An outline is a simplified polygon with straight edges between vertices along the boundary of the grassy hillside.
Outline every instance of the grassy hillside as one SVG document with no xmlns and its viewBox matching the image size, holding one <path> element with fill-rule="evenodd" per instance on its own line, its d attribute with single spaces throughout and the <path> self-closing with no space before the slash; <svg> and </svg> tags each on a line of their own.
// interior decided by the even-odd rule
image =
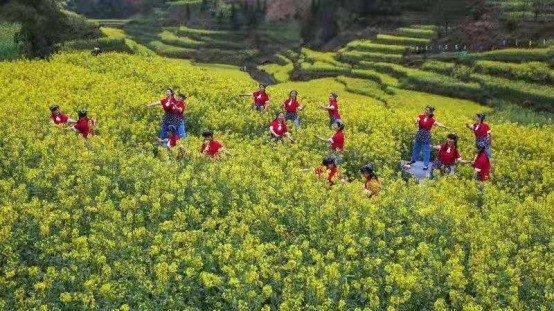
<svg viewBox="0 0 554 311">
<path fill-rule="evenodd" d="M 18 54 L 18 48 L 15 42 L 15 35 L 19 30 L 19 26 L 14 24 L 6 24 L 0 23 L 0 60 L 8 60 L 17 58 Z"/>
<path fill-rule="evenodd" d="M 298 90 L 306 110 L 300 114 L 302 125 L 295 144 L 275 145 L 267 140 L 268 115 L 251 112 L 248 101 L 236 96 L 257 86 L 247 75 L 228 66 L 193 65 L 188 61 L 109 53 L 94 57 L 86 53 L 58 54 L 49 61 L 0 62 L 0 132 L 0 190 L 0 305 L 2 309 L 192 309 L 373 309 L 380 310 L 433 309 L 437 310 L 552 309 L 554 210 L 554 148 L 548 142 L 554 135 L 553 125 L 521 125 L 510 119 L 490 117 L 494 138 L 494 176 L 481 193 L 473 180 L 470 166 L 459 166 L 456 177 L 445 177 L 419 184 L 403 179 L 397 163 L 409 153 L 414 133 L 413 117 L 429 104 L 437 106 L 436 117 L 461 135 L 460 147 L 463 157 L 471 159 L 473 136 L 464 126 L 475 113 L 490 110 L 474 102 L 403 89 L 386 92 L 379 83 L 349 78 L 329 78 L 303 82 L 287 82 L 268 88 L 275 108 L 292 88 Z M 328 151 L 313 135 L 331 135 L 326 114 L 315 107 L 325 102 L 329 91 L 338 91 L 341 113 L 346 124 L 346 153 L 342 171 L 352 181 L 327 190 L 311 171 Z M 169 85 L 189 95 L 187 157 L 182 161 L 154 144 L 162 111 L 144 106 L 160 98 Z M 85 140 L 48 122 L 48 105 L 60 104 L 63 111 L 74 117 L 76 109 L 85 108 L 98 119 L 98 136 Z M 211 162 L 199 154 L 201 130 L 214 128 L 217 138 L 238 156 Z M 383 188 L 381 196 L 370 200 L 363 197 L 358 168 L 369 160 L 375 163 Z M 347 89 L 382 95 L 382 100 L 352 93 Z M 438 129 L 433 136 L 439 143 L 447 133 Z M 22 103 L 14 114 L 13 102 Z"/>
</svg>

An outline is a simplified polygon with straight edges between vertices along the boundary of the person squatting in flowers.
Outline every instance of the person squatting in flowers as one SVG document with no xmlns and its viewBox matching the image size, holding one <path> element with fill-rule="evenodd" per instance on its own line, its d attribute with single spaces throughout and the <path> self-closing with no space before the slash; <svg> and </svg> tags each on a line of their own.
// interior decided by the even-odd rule
<svg viewBox="0 0 554 311">
<path fill-rule="evenodd" d="M 283 141 L 285 139 L 283 138 L 287 138 L 293 142 L 294 142 L 294 139 L 288 131 L 287 126 L 285 120 L 285 114 L 282 112 L 277 112 L 276 114 L 276 118 L 271 122 L 269 128 L 269 132 L 271 139 L 275 142 Z"/>
<path fill-rule="evenodd" d="M 424 113 L 415 118 L 415 122 L 418 126 L 419 129 L 415 136 L 413 150 L 410 163 L 409 161 L 405 167 L 406 168 L 410 169 L 410 165 L 418 161 L 420 154 L 422 148 L 423 150 L 423 159 L 424 165 L 423 170 L 428 170 L 430 159 L 431 148 L 432 142 L 431 135 L 431 131 L 434 126 L 437 126 L 442 128 L 449 129 L 449 128 L 438 122 L 434 118 L 434 114 L 435 108 L 431 106 L 427 106 L 424 111 Z"/>
<path fill-rule="evenodd" d="M 476 154 L 473 161 L 471 162 L 474 169 L 474 173 L 477 180 L 481 182 L 486 181 L 490 179 L 490 171 L 491 167 L 490 163 L 489 158 L 486 152 L 487 144 L 484 142 L 479 142 L 476 147 Z"/>
<path fill-rule="evenodd" d="M 338 103 L 337 100 L 338 96 L 336 93 L 332 92 L 329 96 L 329 104 L 326 106 L 318 106 L 318 109 L 320 109 L 328 111 L 330 121 L 329 126 L 331 126 L 337 121 L 341 120 L 341 117 L 339 113 Z"/>
<path fill-rule="evenodd" d="M 472 125 L 466 122 L 466 127 L 473 131 L 475 136 L 475 145 L 477 146 L 478 143 L 481 142 L 485 143 L 486 147 L 485 146 L 485 151 L 488 157 L 492 157 L 491 147 L 492 141 L 491 127 L 486 123 L 484 122 L 486 116 L 483 112 L 475 115 L 475 122 L 477 122 Z"/>
<path fill-rule="evenodd" d="M 183 158 L 186 154 L 186 150 L 184 146 L 179 144 L 180 140 L 180 136 L 178 135 L 178 131 L 176 127 L 173 125 L 169 125 L 167 130 L 168 132 L 168 138 L 165 139 L 157 138 L 158 142 L 163 146 L 166 147 L 169 152 L 171 152 L 173 148 L 177 148 L 179 152 L 178 154 L 178 158 Z"/>
<path fill-rule="evenodd" d="M 259 111 L 268 111 L 269 101 L 270 100 L 269 96 L 266 92 L 265 88 L 267 87 L 263 84 L 259 84 L 259 86 L 258 90 L 251 93 L 243 94 L 239 95 L 245 97 L 253 97 L 254 102 L 252 105 L 253 108 Z"/>
<path fill-rule="evenodd" d="M 162 118 L 160 136 L 161 139 L 167 139 L 167 127 L 172 124 L 179 123 L 179 116 L 173 113 L 173 108 L 177 100 L 174 97 L 174 91 L 171 89 L 166 89 L 166 97 L 158 101 L 151 104 L 147 105 L 147 107 L 158 106 L 156 105 L 161 105 L 164 110 L 164 114 Z"/>
<path fill-rule="evenodd" d="M 315 137 L 324 142 L 328 143 L 330 151 L 333 152 L 342 153 L 344 150 L 345 137 L 343 131 L 345 126 L 343 122 L 340 120 L 336 120 L 332 125 L 332 129 L 335 130 L 335 134 L 331 137 L 327 139 L 317 135 L 315 135 Z"/>
<path fill-rule="evenodd" d="M 72 129 L 83 136 L 84 138 L 88 138 L 89 135 L 95 135 L 94 128 L 96 124 L 96 118 L 89 119 L 87 116 L 87 110 L 82 109 L 78 113 L 79 120 L 76 123 L 71 129 Z"/>
<path fill-rule="evenodd" d="M 379 195 L 381 187 L 380 182 L 377 176 L 374 171 L 374 166 L 371 162 L 361 167 L 360 171 L 364 179 L 364 194 L 369 198 Z"/>
<path fill-rule="evenodd" d="M 437 155 L 432 167 L 430 178 L 433 179 L 435 170 L 439 170 L 443 175 L 452 174 L 454 173 L 454 168 L 455 164 L 459 162 L 463 162 L 462 158 L 459 152 L 457 143 L 458 139 L 458 136 L 454 134 L 447 134 L 446 143 L 432 147 L 438 151 Z"/>
<path fill-rule="evenodd" d="M 202 153 L 212 158 L 216 158 L 219 157 L 220 152 L 230 156 L 234 156 L 233 154 L 224 148 L 222 144 L 218 141 L 214 140 L 214 135 L 213 131 L 207 130 L 202 133 L 202 135 L 205 141 L 201 147 L 201 153 Z"/>
<path fill-rule="evenodd" d="M 289 94 L 289 98 L 283 102 L 283 108 L 286 114 L 285 115 L 285 120 L 291 120 L 293 123 L 297 131 L 300 127 L 300 124 L 298 116 L 298 111 L 302 111 L 305 107 L 300 105 L 300 104 L 297 99 L 298 92 L 296 90 L 292 90 Z"/>
<path fill-rule="evenodd" d="M 58 105 L 54 105 L 49 108 L 51 112 L 51 114 L 50 118 L 53 124 L 56 125 L 74 124 L 78 122 L 77 121 L 72 119 L 66 115 L 62 113 L 61 112 Z"/>
<path fill-rule="evenodd" d="M 329 186 L 333 186 L 340 177 L 339 175 L 339 171 L 337 163 L 335 157 L 331 156 L 327 156 L 323 159 L 322 163 L 322 167 L 315 168 L 314 173 L 321 177 L 327 178 L 326 179 L 328 183 Z M 325 176 L 326 171 L 328 173 L 326 177 Z"/>
</svg>

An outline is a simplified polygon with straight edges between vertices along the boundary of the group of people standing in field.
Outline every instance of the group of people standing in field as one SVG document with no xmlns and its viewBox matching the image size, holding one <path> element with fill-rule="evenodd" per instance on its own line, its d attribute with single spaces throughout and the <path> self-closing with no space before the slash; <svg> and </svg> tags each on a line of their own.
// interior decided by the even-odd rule
<svg viewBox="0 0 554 311">
<path fill-rule="evenodd" d="M 410 169 L 412 164 L 419 160 L 420 155 L 423 151 L 423 170 L 429 170 L 431 149 L 436 149 L 438 153 L 436 158 L 432 165 L 430 177 L 434 178 L 433 171 L 438 170 L 444 174 L 453 174 L 455 163 L 471 163 L 474 168 L 476 179 L 484 182 L 490 178 L 491 136 L 490 126 L 485 123 L 485 114 L 476 114 L 474 124 L 465 124 L 468 128 L 474 132 L 476 140 L 476 154 L 473 161 L 464 161 L 459 153 L 457 143 L 459 137 L 455 134 L 448 134 L 445 142 L 440 145 L 432 145 L 431 132 L 434 127 L 449 128 L 435 120 L 434 115 L 435 107 L 427 106 L 422 114 L 415 118 L 418 130 L 415 136 L 411 159 L 403 168 Z M 327 111 L 329 119 L 329 125 L 334 130 L 334 134 L 328 138 L 316 135 L 317 139 L 328 144 L 330 152 L 323 158 L 322 165 L 314 170 L 317 175 L 325 178 L 330 186 L 334 185 L 338 180 L 343 180 L 340 176 L 339 167 L 343 158 L 345 138 L 344 130 L 345 126 L 339 113 L 338 94 L 331 92 L 329 96 L 329 103 L 316 108 Z M 164 98 L 146 106 L 148 107 L 161 106 L 164 110 L 158 142 L 170 150 L 174 148 L 178 148 L 180 157 L 184 157 L 186 153 L 184 146 L 179 144 L 180 140 L 186 138 L 186 96 L 180 93 L 176 94 L 172 89 L 167 89 Z M 287 121 L 291 121 L 298 132 L 301 126 L 298 112 L 306 109 L 298 102 L 298 94 L 297 90 L 291 90 L 287 99 L 283 103 L 280 111 L 276 112 L 275 118 L 269 125 L 269 138 L 275 142 L 282 142 L 286 139 L 295 141 L 287 126 Z M 58 105 L 50 107 L 52 121 L 55 125 L 66 124 L 73 124 L 72 129 L 86 138 L 94 134 L 95 118 L 88 119 L 86 110 L 78 111 L 78 120 L 71 119 L 60 111 Z M 211 158 L 217 158 L 220 153 L 233 156 L 219 141 L 215 140 L 213 131 L 207 130 L 202 133 L 204 141 L 199 151 Z M 370 197 L 378 195 L 380 190 L 380 182 L 375 172 L 375 166 L 371 163 L 367 163 L 360 168 L 360 172 L 364 178 L 364 192 Z M 270 100 L 264 85 L 260 84 L 258 90 L 240 96 L 253 98 L 252 108 L 261 112 L 268 112 Z"/>
</svg>

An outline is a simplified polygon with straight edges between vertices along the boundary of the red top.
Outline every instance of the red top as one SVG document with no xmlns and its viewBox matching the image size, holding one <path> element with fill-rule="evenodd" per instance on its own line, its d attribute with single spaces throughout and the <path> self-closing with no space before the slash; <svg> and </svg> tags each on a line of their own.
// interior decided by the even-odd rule
<svg viewBox="0 0 554 311">
<path fill-rule="evenodd" d="M 339 130 L 333 135 L 331 139 L 332 141 L 330 147 L 333 150 L 339 151 L 343 151 L 344 149 L 344 144 L 345 138 L 344 134 L 342 130 Z"/>
<path fill-rule="evenodd" d="M 419 120 L 418 121 L 419 129 L 431 130 L 436 121 L 433 117 L 430 117 L 424 114 L 418 116 Z"/>
<path fill-rule="evenodd" d="M 201 148 L 201 152 L 206 152 L 209 156 L 214 157 L 216 156 L 218 152 L 223 146 L 220 142 L 214 140 L 207 145 L 204 143 Z"/>
<path fill-rule="evenodd" d="M 258 105 L 265 106 L 268 101 L 269 101 L 269 97 L 267 93 L 263 92 L 263 93 L 259 91 L 255 91 L 254 93 L 253 91 L 254 102 Z"/>
<path fill-rule="evenodd" d="M 283 136 L 286 132 L 287 134 L 287 128 L 286 123 L 278 120 L 273 120 L 275 121 L 271 122 L 270 127 L 278 136 Z"/>
<path fill-rule="evenodd" d="M 56 125 L 63 124 L 67 122 L 68 120 L 68 116 L 61 113 L 57 114 L 53 114 L 52 113 L 51 118 Z"/>
<path fill-rule="evenodd" d="M 442 146 L 441 144 L 437 157 L 439 161 L 447 165 L 451 165 L 455 164 L 456 160 L 460 158 L 461 156 L 459 152 L 455 147 L 456 146 L 448 146 L 447 144 L 443 144 Z"/>
<path fill-rule="evenodd" d="M 335 184 L 335 180 L 338 176 L 338 168 L 336 167 L 332 167 L 334 168 L 330 169 L 326 167 L 315 168 L 315 173 L 318 175 L 322 175 L 325 171 L 329 171 L 329 175 L 328 175 L 327 179 L 330 185 L 334 185 Z"/>
<path fill-rule="evenodd" d="M 89 120 L 88 118 L 82 118 L 74 125 L 74 129 L 78 131 L 84 138 L 87 138 L 89 134 L 90 131 Z"/>
<path fill-rule="evenodd" d="M 373 196 L 374 195 L 378 195 L 380 190 L 380 182 L 378 179 L 374 178 L 368 178 L 370 179 L 366 179 L 366 181 L 364 184 L 364 190 L 367 190 L 371 192 Z"/>
<path fill-rule="evenodd" d="M 178 115 L 180 119 L 184 119 L 184 113 L 186 106 L 184 102 L 182 101 L 175 101 L 174 105 L 172 106 L 171 113 L 176 114 Z M 178 110 L 181 109 L 181 111 Z"/>
<path fill-rule="evenodd" d="M 177 143 L 180 139 L 179 135 L 174 134 L 171 138 L 168 139 L 168 143 L 167 147 L 171 147 L 169 148 L 175 147 Z"/>
<path fill-rule="evenodd" d="M 485 123 L 477 123 L 472 126 L 472 130 L 474 131 L 475 137 L 480 138 L 486 138 L 491 131 L 491 129 L 489 125 Z"/>
<path fill-rule="evenodd" d="M 483 152 L 477 156 L 477 158 L 474 163 L 473 166 L 477 172 L 478 180 L 483 181 L 490 179 L 490 168 L 491 168 L 490 164 L 489 159 L 485 152 Z"/>
<path fill-rule="evenodd" d="M 283 105 L 285 110 L 290 113 L 296 113 L 298 108 L 300 107 L 300 106 L 299 102 L 295 99 L 289 99 L 285 101 Z"/>
<path fill-rule="evenodd" d="M 332 116 L 336 119 L 340 119 L 340 115 L 338 109 L 338 102 L 335 100 L 330 100 L 329 105 L 330 106 L 335 108 L 332 110 L 328 110 L 330 116 Z"/>
<path fill-rule="evenodd" d="M 167 113 L 171 113 L 174 105 L 176 101 L 173 97 L 168 97 L 161 100 L 160 101 L 165 112 Z"/>
</svg>

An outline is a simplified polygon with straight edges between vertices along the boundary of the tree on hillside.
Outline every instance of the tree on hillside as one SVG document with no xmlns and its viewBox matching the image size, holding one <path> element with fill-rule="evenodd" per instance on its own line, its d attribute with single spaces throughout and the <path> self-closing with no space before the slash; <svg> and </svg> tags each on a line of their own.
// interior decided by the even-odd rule
<svg viewBox="0 0 554 311">
<path fill-rule="evenodd" d="M 18 35 L 18 40 L 21 48 L 20 53 L 25 56 L 32 58 L 36 57 L 45 58 L 53 52 L 58 44 L 67 40 L 79 39 L 89 37 L 93 37 L 99 35 L 99 30 L 77 15 L 68 14 L 62 10 L 61 1 L 51 0 L 5 0 L 1 3 L 0 10 L 0 15 L 7 20 L 21 24 L 21 29 Z"/>
</svg>

